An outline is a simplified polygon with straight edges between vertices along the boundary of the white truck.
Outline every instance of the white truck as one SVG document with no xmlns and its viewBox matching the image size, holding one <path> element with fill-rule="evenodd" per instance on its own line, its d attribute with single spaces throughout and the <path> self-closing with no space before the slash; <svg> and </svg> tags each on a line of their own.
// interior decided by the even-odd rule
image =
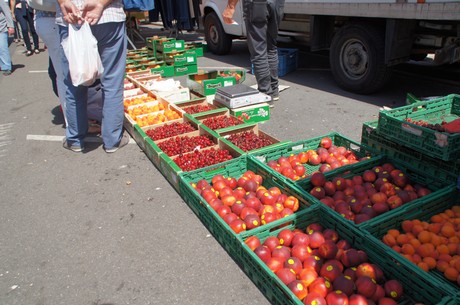
<svg viewBox="0 0 460 305">
<path fill-rule="evenodd" d="M 362 94 L 370 94 L 382 88 L 390 76 L 392 66 L 412 60 L 423 60 L 429 53 L 433 59 L 432 63 L 436 65 L 460 63 L 460 1 L 418 0 L 285 0 L 284 19 L 280 26 L 279 34 L 289 36 L 307 43 L 311 51 L 329 50 L 329 60 L 332 73 L 338 85 L 346 90 Z M 205 38 L 211 52 L 222 55 L 228 53 L 231 49 L 233 39 L 245 38 L 246 33 L 242 11 L 242 0 L 238 2 L 234 18 L 235 24 L 225 24 L 222 19 L 222 13 L 227 4 L 227 0 L 204 0 L 202 7 Z"/>
</svg>

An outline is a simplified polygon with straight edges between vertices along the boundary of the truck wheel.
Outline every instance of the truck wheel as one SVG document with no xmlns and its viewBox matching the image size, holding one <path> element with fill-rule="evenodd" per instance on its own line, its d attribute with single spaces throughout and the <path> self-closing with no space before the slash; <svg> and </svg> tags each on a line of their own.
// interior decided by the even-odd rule
<svg viewBox="0 0 460 305">
<path fill-rule="evenodd" d="M 379 31 L 373 26 L 366 24 L 350 24 L 342 27 L 334 36 L 331 44 L 330 55 L 330 64 L 332 73 L 339 86 L 345 90 L 361 94 L 369 94 L 377 91 L 382 88 L 390 77 L 391 71 L 384 61 L 385 52 L 384 33 Z"/>
<path fill-rule="evenodd" d="M 226 34 L 220 21 L 218 17 L 215 12 L 210 12 L 205 18 L 204 27 L 205 37 L 207 44 L 209 50 L 213 53 L 219 55 L 225 55 L 231 50 L 232 42 L 230 35 Z"/>
</svg>

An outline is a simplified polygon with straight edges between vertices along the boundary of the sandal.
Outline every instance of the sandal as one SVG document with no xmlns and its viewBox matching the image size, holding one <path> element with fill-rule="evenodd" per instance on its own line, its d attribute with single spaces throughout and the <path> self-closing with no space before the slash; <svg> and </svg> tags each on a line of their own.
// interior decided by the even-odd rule
<svg viewBox="0 0 460 305">
<path fill-rule="evenodd" d="M 27 56 L 31 56 L 33 54 L 32 51 L 28 50 L 25 54 Z"/>
<path fill-rule="evenodd" d="M 35 54 L 39 54 L 40 52 L 40 50 L 39 49 L 35 49 L 34 52 Z"/>
</svg>

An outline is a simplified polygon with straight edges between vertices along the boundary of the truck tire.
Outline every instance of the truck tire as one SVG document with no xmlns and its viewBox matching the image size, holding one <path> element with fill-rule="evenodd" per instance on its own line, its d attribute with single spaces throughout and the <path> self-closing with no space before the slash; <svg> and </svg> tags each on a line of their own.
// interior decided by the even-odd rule
<svg viewBox="0 0 460 305">
<path fill-rule="evenodd" d="M 339 86 L 345 90 L 360 94 L 368 94 L 376 92 L 384 86 L 390 77 L 391 69 L 386 65 L 384 60 L 385 54 L 385 41 L 383 31 L 379 31 L 371 25 L 367 24 L 350 24 L 342 27 L 333 37 L 330 50 L 330 64 L 332 73 Z"/>
<path fill-rule="evenodd" d="M 222 25 L 218 17 L 215 12 L 210 12 L 205 18 L 204 27 L 205 39 L 207 43 L 208 49 L 213 53 L 217 55 L 223 55 L 227 54 L 231 50 L 232 44 L 232 40 L 231 36 L 225 33 Z"/>
</svg>

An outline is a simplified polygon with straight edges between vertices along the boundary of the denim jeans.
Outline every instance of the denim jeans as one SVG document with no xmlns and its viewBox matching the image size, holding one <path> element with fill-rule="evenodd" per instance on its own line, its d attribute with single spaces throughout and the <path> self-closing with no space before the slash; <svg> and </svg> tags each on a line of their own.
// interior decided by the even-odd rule
<svg viewBox="0 0 460 305">
<path fill-rule="evenodd" d="M 56 80 L 57 90 L 61 106 L 63 110 L 65 119 L 65 96 L 66 88 L 64 84 L 64 77 L 61 65 L 60 54 L 60 39 L 58 29 L 58 27 L 55 23 L 55 17 L 40 17 L 37 13 L 35 20 L 35 28 L 38 34 L 41 38 L 44 43 L 47 47 L 48 53 L 53 65 L 56 76 Z"/>
<path fill-rule="evenodd" d="M 12 65 L 8 42 L 8 32 L 0 32 L 0 67 L 2 71 L 11 70 L 12 70 Z"/>
<path fill-rule="evenodd" d="M 253 6 L 254 0 L 245 0 L 243 7 L 244 17 L 247 34 L 247 40 L 250 56 L 258 86 L 259 91 L 272 96 L 276 96 L 279 94 L 278 81 L 278 62 L 277 41 L 279 24 L 283 16 L 284 8 L 284 0 L 266 0 L 266 17 L 263 21 L 253 22 L 253 9 L 257 6 Z"/>
<path fill-rule="evenodd" d="M 104 145 L 107 150 L 119 144 L 122 136 L 124 115 L 123 98 L 123 82 L 125 73 L 127 44 L 125 22 L 112 22 L 92 26 L 91 27 L 92 32 L 98 42 L 98 49 L 104 69 L 101 80 L 103 106 L 102 111 L 102 124 L 101 133 Z M 70 75 L 68 62 L 62 47 L 60 49 L 66 94 L 65 95 L 67 124 L 66 135 L 67 140 L 70 145 L 84 146 L 83 140 L 87 132 L 88 126 L 87 104 L 88 102 L 88 87 L 84 86 L 73 86 Z M 68 36 L 68 27 L 59 26 L 59 30 L 61 42 Z"/>
</svg>

